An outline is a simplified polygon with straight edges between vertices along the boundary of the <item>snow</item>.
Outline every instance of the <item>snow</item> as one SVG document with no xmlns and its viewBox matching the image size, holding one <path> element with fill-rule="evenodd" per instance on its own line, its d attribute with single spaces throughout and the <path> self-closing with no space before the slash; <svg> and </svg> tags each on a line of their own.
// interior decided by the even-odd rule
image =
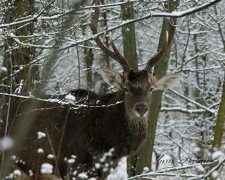
<svg viewBox="0 0 225 180">
<path fill-rule="evenodd" d="M 224 153 L 221 151 L 216 151 L 212 153 L 212 160 L 218 160 L 216 159 L 220 158 L 224 157 Z"/>
<path fill-rule="evenodd" d="M 195 148 L 194 146 L 193 153 L 197 154 L 201 152 L 201 148 L 197 146 Z"/>
<path fill-rule="evenodd" d="M 16 160 L 16 156 L 14 155 L 12 155 L 11 158 L 12 160 Z"/>
<path fill-rule="evenodd" d="M 217 29 L 217 19 L 223 28 L 224 26 L 224 17 L 221 18 L 220 13 L 225 14 L 222 12 L 218 11 L 219 13 L 212 22 L 209 17 L 208 19 L 201 13 L 196 13 L 201 19 L 203 16 L 203 22 L 190 16 L 189 21 L 179 21 L 180 24 L 177 25 L 176 42 L 176 52 L 171 51 L 171 57 L 168 71 L 173 72 L 177 67 L 181 66 L 182 73 L 187 75 L 186 79 L 184 78 L 182 82 L 182 88 L 174 88 L 179 94 L 173 92 L 165 93 L 160 114 L 163 118 L 159 118 L 158 122 L 156 140 L 155 151 L 161 153 L 168 153 L 174 155 L 175 160 L 179 160 L 179 155 L 182 159 L 186 154 L 191 153 L 197 154 L 201 151 L 205 153 L 205 142 L 210 142 L 207 140 L 213 139 L 213 133 L 211 132 L 214 126 L 216 118 L 214 117 L 217 113 L 220 101 L 222 87 L 223 77 L 218 74 L 222 74 L 221 65 L 223 69 L 224 52 L 217 50 L 222 49 L 222 44 L 218 40 L 218 35 L 216 30 L 214 34 L 209 30 L 213 28 Z M 159 17 L 155 22 L 156 26 L 152 22 L 152 16 L 160 15 L 172 15 L 179 16 L 186 11 L 182 11 L 189 8 L 188 6 L 196 8 L 194 0 L 180 5 L 176 12 L 165 14 L 157 12 L 163 12 L 163 8 L 161 9 L 161 5 L 156 2 L 148 7 L 148 3 L 134 5 L 135 8 L 140 8 L 139 11 L 136 11 L 135 18 L 130 21 L 124 21 L 123 25 L 119 16 L 112 16 L 111 10 L 107 1 L 105 5 L 101 5 L 100 11 L 103 12 L 107 10 L 108 18 L 109 31 L 118 28 L 114 31 L 115 35 L 119 41 L 115 42 L 121 53 L 123 49 L 122 40 L 122 35 L 119 27 L 132 21 L 139 21 L 145 14 L 150 16 L 144 21 L 147 25 L 145 30 L 141 25 L 142 23 L 136 22 L 136 36 L 138 40 L 138 47 L 137 51 L 139 59 L 140 69 L 144 68 L 147 59 L 150 54 L 155 51 L 154 47 L 157 47 L 158 37 L 162 24 Z M 74 51 L 73 46 L 71 49 L 69 44 L 67 53 L 58 56 L 59 58 L 55 59 L 55 74 L 52 73 L 51 79 L 48 80 L 59 83 L 59 88 L 63 90 L 70 90 L 78 86 L 77 82 L 78 76 L 76 67 L 78 67 L 77 56 L 83 59 L 83 51 L 79 54 Z M 33 34 L 29 34 L 29 36 L 34 36 L 32 41 L 23 41 L 14 34 L 8 34 L 15 37 L 15 46 L 9 48 L 16 48 L 16 45 L 28 45 L 32 47 L 39 47 L 26 43 L 40 42 L 42 41 L 35 41 L 35 36 L 41 38 L 43 34 L 47 38 L 51 37 L 53 41 L 54 39 L 51 34 L 58 33 L 56 27 L 55 32 L 53 28 L 51 33 L 48 29 L 37 31 Z M 66 48 L 65 44 L 71 42 L 78 45 L 81 51 L 84 47 L 80 43 L 90 39 L 91 29 L 87 27 L 85 36 L 78 32 L 76 40 L 71 35 L 66 35 L 65 42 L 61 44 Z M 94 66 L 99 67 L 101 61 L 96 61 L 91 68 L 84 69 L 85 62 L 82 62 L 79 66 L 81 72 L 81 76 L 79 87 L 83 88 L 86 87 L 85 71 L 93 71 L 93 74 L 96 73 Z M 67 13 L 67 10 L 63 10 L 59 15 L 57 11 L 53 16 L 41 16 L 37 19 L 43 19 L 48 20 L 60 17 L 64 12 Z M 58 68 L 62 71 L 66 73 L 65 81 L 59 78 L 63 73 L 59 73 L 57 67 L 59 62 L 65 65 L 66 69 Z M 194 166 L 191 170 L 184 171 L 188 173 L 194 174 L 194 170 L 204 172 L 203 166 L 199 164 Z M 216 152 L 207 156 L 217 159 L 223 156 L 224 149 L 220 152 Z M 35 57 L 32 62 L 39 62 L 38 58 L 41 58 L 40 64 L 43 58 L 47 57 L 48 54 L 40 53 L 40 55 Z M 216 81 L 209 86 L 208 87 L 207 80 L 209 74 L 212 74 L 211 78 Z M 123 72 L 118 68 L 121 68 L 119 64 L 115 62 L 110 62 L 112 67 Z M 204 120 L 204 127 L 201 123 L 197 124 L 201 120 L 194 121 L 198 117 L 202 116 Z M 199 132 L 206 132 L 207 135 L 203 141 L 198 141 L 202 138 Z M 205 63 L 204 68 L 201 61 L 198 68 L 192 65 L 203 60 Z M 191 147 L 189 146 L 192 141 L 199 143 L 199 147 L 195 146 Z M 113 13 L 119 13 L 121 9 L 112 7 Z M 92 41 L 90 45 L 93 50 L 99 51 Z M 100 52 L 94 54 L 94 59 L 99 59 L 99 55 L 102 56 Z M 55 99 L 45 101 L 60 103 L 60 100 Z M 218 43 L 213 42 L 209 35 L 212 34 Z M 101 167 L 100 163 L 93 164 L 96 169 Z M 196 83 L 194 76 L 198 76 L 200 83 Z M 196 36 L 196 44 L 192 41 L 194 33 Z M 68 98 L 68 101 L 74 102 L 77 98 Z M 213 8 L 209 9 L 212 17 L 214 16 Z M 189 35 L 191 37 L 188 44 L 186 43 L 186 39 Z M 197 36 L 207 36 L 201 41 Z M 41 139 L 47 136 L 38 135 L 36 138 Z M 49 154 L 47 159 L 54 159 L 53 155 Z M 94 8 L 90 8 L 85 5 L 84 8 L 93 11 Z M 195 97 L 195 96 L 199 90 L 201 97 Z M 224 2 L 217 6 L 219 11 L 220 6 L 224 6 Z M 193 46 L 201 52 L 198 52 L 193 51 Z M 115 1 L 112 5 L 117 6 L 120 4 Z M 144 167 L 142 171 L 147 172 L 148 167 Z M 68 163 L 73 157 L 68 155 Z M 182 169 L 175 172 L 178 174 L 182 173 Z M 186 46 L 188 50 L 184 52 L 184 48 L 181 46 Z M 7 28 L 1 31 L 1 33 L 7 32 Z M 85 105 L 76 105 L 76 107 L 85 107 Z M 79 24 L 75 22 L 74 26 L 79 25 L 83 26 L 83 24 Z M 66 42 L 67 37 L 70 37 L 70 42 Z M 174 121 L 173 125 L 169 123 L 169 120 Z M 85 16 L 86 11 L 83 11 L 82 17 Z M 151 7 L 152 5 L 156 7 L 156 11 Z M 126 170 L 121 170 L 121 173 L 126 173 Z M 212 94 L 207 97 L 208 91 Z M 191 28 L 186 28 L 189 23 Z M 88 19 L 85 23 L 91 23 Z M 4 71 L 0 65 L 0 71 Z M 66 82 L 69 78 L 67 77 L 71 77 L 70 81 Z M 69 104 L 66 100 L 61 103 L 66 103 Z M 204 3 L 199 1 L 198 5 Z M 106 34 L 107 27 L 103 33 Z M 48 46 L 39 46 L 44 48 L 44 47 L 48 48 Z M 73 59 L 72 61 L 68 62 L 68 59 Z M 14 73 L 11 77 L 16 77 Z M 218 76 L 218 81 L 214 78 Z M 0 62 L 4 60 L 1 59 L 2 55 L 0 58 Z M 214 59 L 214 53 L 217 57 Z M 169 163 L 167 164 L 173 166 L 173 164 Z M 203 26 L 205 22 L 207 26 Z M 102 31 L 102 27 L 98 28 Z M 20 68 L 17 72 L 21 72 Z M 72 75 L 72 71 L 74 71 L 73 77 Z M 97 78 L 96 81 L 101 82 Z M 55 93 L 55 91 L 51 91 L 51 93 Z M 97 100 L 96 104 L 100 104 Z M 107 156 L 111 156 L 109 152 Z M 119 101 L 114 104 L 119 104 Z M 9 26 L 14 25 L 10 23 Z M 8 31 L 9 33 L 15 31 Z M 178 64 L 184 64 L 184 66 L 180 65 Z M 56 74 L 60 76 L 53 76 Z M 102 168 L 105 167 L 103 163 Z M 141 38 L 145 39 L 144 42 Z M 212 44 L 215 43 L 216 47 Z M 218 83 L 220 86 L 215 85 Z M 184 96 L 189 98 L 185 99 Z M 104 159 L 101 160 L 105 163 Z M 99 26 L 102 26 L 100 22 Z M 212 69 L 216 67 L 218 69 Z M 93 79 L 97 76 L 93 76 Z M 210 112 L 208 114 L 204 112 Z M 2 45 L 4 42 L 3 38 Z M 51 13 L 51 8 L 49 10 Z M 71 58 L 66 57 L 71 56 Z M 184 95 L 183 97 L 179 95 Z"/>
<path fill-rule="evenodd" d="M 201 173 L 204 173 L 205 169 L 204 168 L 201 164 L 197 164 L 196 166 L 196 170 Z"/>
<path fill-rule="evenodd" d="M 74 103 L 76 99 L 75 96 L 74 96 L 70 94 L 69 94 L 65 96 L 65 99 L 70 103 Z"/>
<path fill-rule="evenodd" d="M 38 137 L 38 139 L 40 139 L 46 137 L 46 134 L 42 132 L 38 131 L 37 133 Z"/>
<path fill-rule="evenodd" d="M 20 82 L 19 86 L 15 89 L 15 93 L 21 93 L 22 87 L 23 89 L 23 84 L 24 80 L 22 79 Z"/>
<path fill-rule="evenodd" d="M 79 176 L 78 177 L 82 179 L 88 179 L 88 177 L 85 173 L 81 173 L 77 175 Z"/>
<path fill-rule="evenodd" d="M 11 174 L 9 174 L 9 176 L 5 178 L 8 179 L 13 179 L 14 177 L 12 176 L 14 176 L 11 172 Z"/>
<path fill-rule="evenodd" d="M 54 155 L 52 154 L 48 154 L 47 158 L 49 159 L 53 159 L 54 157 Z"/>
<path fill-rule="evenodd" d="M 13 147 L 14 143 L 13 139 L 7 136 L 8 137 L 4 137 L 0 139 L 0 150 L 5 151 L 11 149 Z"/>
<path fill-rule="evenodd" d="M 144 167 L 143 169 L 144 173 L 145 173 L 149 172 L 149 168 L 148 167 Z"/>
<path fill-rule="evenodd" d="M 107 166 L 106 168 L 105 166 L 103 169 L 103 172 L 107 172 L 108 170 Z"/>
<path fill-rule="evenodd" d="M 31 170 L 29 170 L 29 175 L 32 176 L 33 176 L 33 171 Z"/>
<path fill-rule="evenodd" d="M 20 170 L 14 170 L 13 174 L 16 176 L 21 176 L 21 174 Z"/>
<path fill-rule="evenodd" d="M 96 163 L 95 166 L 96 169 L 99 169 L 101 167 L 100 163 Z"/>
<path fill-rule="evenodd" d="M 215 179 L 219 176 L 219 172 L 217 171 L 213 171 L 212 174 L 212 178 Z"/>
<path fill-rule="evenodd" d="M 7 72 L 7 68 L 5 67 L 1 67 L 1 71 L 0 72 L 2 71 L 3 72 Z"/>
<path fill-rule="evenodd" d="M 53 166 L 51 164 L 47 163 L 43 163 L 41 166 L 41 173 L 44 174 L 52 174 L 53 172 Z"/>
<path fill-rule="evenodd" d="M 41 148 L 40 148 L 36 151 L 41 154 L 42 153 L 44 153 L 44 150 Z"/>
<path fill-rule="evenodd" d="M 75 163 L 75 159 L 68 159 L 68 161 L 66 161 L 70 164 L 71 164 Z"/>
<path fill-rule="evenodd" d="M 76 156 L 75 155 L 71 155 L 71 158 L 76 159 Z"/>
<path fill-rule="evenodd" d="M 107 180 L 123 179 L 127 179 L 128 178 L 127 173 L 127 158 L 125 157 L 123 157 L 119 162 L 117 167 L 115 169 L 111 168 L 110 170 L 110 174 L 108 175 Z"/>
</svg>

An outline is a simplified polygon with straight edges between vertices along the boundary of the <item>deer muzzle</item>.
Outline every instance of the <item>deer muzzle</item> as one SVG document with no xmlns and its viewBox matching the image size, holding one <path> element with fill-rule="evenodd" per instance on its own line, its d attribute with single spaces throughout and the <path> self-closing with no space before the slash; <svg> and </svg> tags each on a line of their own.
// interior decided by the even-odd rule
<svg viewBox="0 0 225 180">
<path fill-rule="evenodd" d="M 137 116 L 140 117 L 145 117 L 148 112 L 148 108 L 149 109 L 147 104 L 142 103 L 140 104 L 136 104 L 134 109 L 136 113 Z"/>
</svg>

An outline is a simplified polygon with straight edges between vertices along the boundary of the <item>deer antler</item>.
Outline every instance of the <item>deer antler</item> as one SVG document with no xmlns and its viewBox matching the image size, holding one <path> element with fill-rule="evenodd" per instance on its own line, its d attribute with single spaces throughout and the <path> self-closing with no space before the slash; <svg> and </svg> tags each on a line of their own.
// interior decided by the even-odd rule
<svg viewBox="0 0 225 180">
<path fill-rule="evenodd" d="M 116 47 L 113 40 L 112 39 L 112 34 L 110 33 L 109 35 L 110 39 L 110 43 L 114 51 L 114 52 L 118 59 L 118 61 L 123 67 L 125 72 L 126 71 L 127 71 L 131 69 L 127 61 L 126 60 L 120 53 Z"/>
<path fill-rule="evenodd" d="M 110 49 L 106 47 L 98 36 L 94 38 L 96 43 L 102 51 L 109 55 L 110 57 L 114 59 L 119 63 L 120 63 L 124 70 L 125 71 L 127 71 L 131 69 L 128 63 L 125 59 L 119 52 L 114 43 L 112 39 L 111 34 L 110 35 L 110 42 L 112 47 L 114 51 L 114 52 L 110 50 Z M 89 16 L 91 21 L 92 31 L 94 35 L 97 34 L 98 34 L 97 25 L 98 20 L 99 16 L 99 8 L 95 8 L 95 11 L 94 20 L 90 13 Z M 97 5 L 99 5 L 99 0 L 96 0 L 95 3 Z"/>
<path fill-rule="evenodd" d="M 168 36 L 168 32 L 166 32 L 166 38 L 165 43 L 162 49 L 159 51 L 152 57 L 151 58 L 147 63 L 146 68 L 145 66 L 145 70 L 152 71 L 153 66 L 156 64 L 167 51 L 171 44 L 175 33 L 176 27 L 175 25 L 177 24 L 177 18 L 172 25 L 172 22 L 171 21 L 169 22 L 170 26 L 169 38 Z"/>
</svg>

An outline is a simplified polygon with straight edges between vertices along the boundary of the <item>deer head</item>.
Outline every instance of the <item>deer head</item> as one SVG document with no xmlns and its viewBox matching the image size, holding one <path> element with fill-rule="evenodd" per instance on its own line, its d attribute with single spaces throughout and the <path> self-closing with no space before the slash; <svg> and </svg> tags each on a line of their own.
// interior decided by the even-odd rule
<svg viewBox="0 0 225 180">
<path fill-rule="evenodd" d="M 152 69 L 155 65 L 167 51 L 171 44 L 175 32 L 175 28 L 174 24 L 170 23 L 171 28 L 170 35 L 166 34 L 166 40 L 162 49 L 157 52 L 148 62 L 144 70 L 135 71 L 130 67 L 128 63 L 125 59 L 120 53 L 117 49 L 112 39 L 112 36 L 110 32 L 110 43 L 113 49 L 113 51 L 106 47 L 102 42 L 99 37 L 95 37 L 95 41 L 102 51 L 109 55 L 110 57 L 114 59 L 122 66 L 124 70 L 123 74 L 120 73 L 107 67 L 101 67 L 100 72 L 105 82 L 112 86 L 117 87 L 122 93 L 124 97 L 124 103 L 125 109 L 127 113 L 130 117 L 139 118 L 145 118 L 148 114 L 153 91 L 158 90 L 164 90 L 169 88 L 175 84 L 181 77 L 181 73 L 178 73 L 169 75 L 165 75 L 153 76 Z M 98 33 L 96 24 L 98 20 L 99 14 L 99 8 L 95 8 L 95 17 L 90 16 L 93 34 L 97 34 Z"/>
</svg>

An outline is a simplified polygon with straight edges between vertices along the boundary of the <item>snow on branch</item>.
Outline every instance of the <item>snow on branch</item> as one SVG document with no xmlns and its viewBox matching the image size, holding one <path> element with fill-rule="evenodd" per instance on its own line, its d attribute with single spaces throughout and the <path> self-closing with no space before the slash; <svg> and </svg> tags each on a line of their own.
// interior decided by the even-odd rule
<svg viewBox="0 0 225 180">
<path fill-rule="evenodd" d="M 204 109 L 199 109 L 193 110 L 185 108 L 180 107 L 166 108 L 168 107 L 163 107 L 159 110 L 162 112 L 174 111 L 178 111 L 184 113 L 188 113 L 192 114 L 193 113 L 203 113 L 207 111 Z"/>
<path fill-rule="evenodd" d="M 16 25 L 30 22 L 34 22 L 37 21 L 37 20 L 45 11 L 52 3 L 54 3 L 55 0 L 52 0 L 47 6 L 40 11 L 37 15 L 32 17 L 33 18 L 29 18 L 25 20 L 15 22 L 7 24 L 4 24 L 0 25 L 0 28 L 4 28 Z"/>
<path fill-rule="evenodd" d="M 63 48 L 66 49 L 72 47 L 90 40 L 94 39 L 99 36 L 102 35 L 109 33 L 109 32 L 117 29 L 129 24 L 144 20 L 145 19 L 147 19 L 151 17 L 171 17 L 178 18 L 186 16 L 200 11 L 207 8 L 218 2 L 222 0 L 213 0 L 196 7 L 188 9 L 189 10 L 184 11 L 168 13 L 152 13 L 152 12 L 140 18 L 124 21 L 124 22 L 118 25 L 107 29 L 107 30 L 99 32 L 99 33 L 85 39 L 77 41 Z"/>
<path fill-rule="evenodd" d="M 202 108 L 203 109 L 204 109 L 209 112 L 215 115 L 216 111 L 215 113 L 215 110 L 210 109 L 204 106 L 199 103 L 196 102 L 192 100 L 177 92 L 171 89 L 169 89 L 170 91 L 177 95 L 190 102 Z"/>
<path fill-rule="evenodd" d="M 24 43 L 22 42 L 17 38 L 16 37 L 16 36 L 12 33 L 11 32 L 9 36 L 13 38 L 18 44 L 24 47 L 33 47 L 38 48 L 49 49 L 53 47 L 50 46 L 40 45 L 36 45 L 28 43 Z"/>
<path fill-rule="evenodd" d="M 221 1 L 222 0 L 214 0 L 210 1 L 199 6 L 188 9 L 184 11 L 177 12 L 167 13 L 152 13 L 152 15 L 150 14 L 143 17 L 147 18 L 151 16 L 154 17 L 169 17 L 178 18 L 193 14 L 209 7 Z"/>
<path fill-rule="evenodd" d="M 223 165 L 224 165 L 225 161 L 225 159 L 221 160 L 218 164 L 219 165 L 217 165 L 213 168 L 206 174 L 204 175 L 200 175 L 194 178 L 190 178 L 189 180 L 194 180 L 205 179 L 209 178 L 212 173 L 218 169 Z"/>
<path fill-rule="evenodd" d="M 61 99 L 53 96 L 50 98 L 45 98 L 47 99 L 42 98 L 38 98 L 31 95 L 32 96 L 26 96 L 18 94 L 12 94 L 4 93 L 0 93 L 0 95 L 11 97 L 21 98 L 24 99 L 28 99 L 40 101 L 45 102 L 51 103 L 55 103 L 63 106 L 64 105 L 69 105 L 72 103 L 67 101 L 65 99 Z M 106 104 L 96 105 L 94 103 L 90 103 L 84 104 L 86 103 L 80 104 L 78 103 L 80 102 L 76 102 L 72 104 L 71 108 L 73 109 L 77 109 L 82 107 L 93 108 L 103 108 L 115 106 L 118 104 L 123 103 L 123 101 L 117 101 L 116 103 L 110 104 Z M 95 103 L 97 104 L 97 102 Z"/>
<path fill-rule="evenodd" d="M 182 174 L 178 174 L 174 172 L 177 171 L 186 170 L 191 168 L 195 168 L 199 166 L 199 163 L 188 165 L 187 165 L 180 167 L 173 167 L 165 168 L 158 170 L 155 172 L 151 172 L 135 176 L 128 178 L 128 180 L 131 180 L 141 178 L 148 179 L 148 176 L 150 180 L 152 176 L 157 176 L 178 177 L 182 177 L 189 178 L 189 180 L 194 180 L 205 179 L 209 177 L 210 177 L 211 174 L 218 169 L 224 164 L 225 160 L 225 159 L 222 159 L 218 164 L 207 173 L 203 175 L 193 174 L 195 173 L 189 174 L 190 173 Z M 219 161 L 217 161 L 212 162 L 215 163 Z M 204 165 L 204 163 L 200 163 L 203 165 Z M 169 172 L 173 172 L 174 173 L 169 173 Z"/>
</svg>

